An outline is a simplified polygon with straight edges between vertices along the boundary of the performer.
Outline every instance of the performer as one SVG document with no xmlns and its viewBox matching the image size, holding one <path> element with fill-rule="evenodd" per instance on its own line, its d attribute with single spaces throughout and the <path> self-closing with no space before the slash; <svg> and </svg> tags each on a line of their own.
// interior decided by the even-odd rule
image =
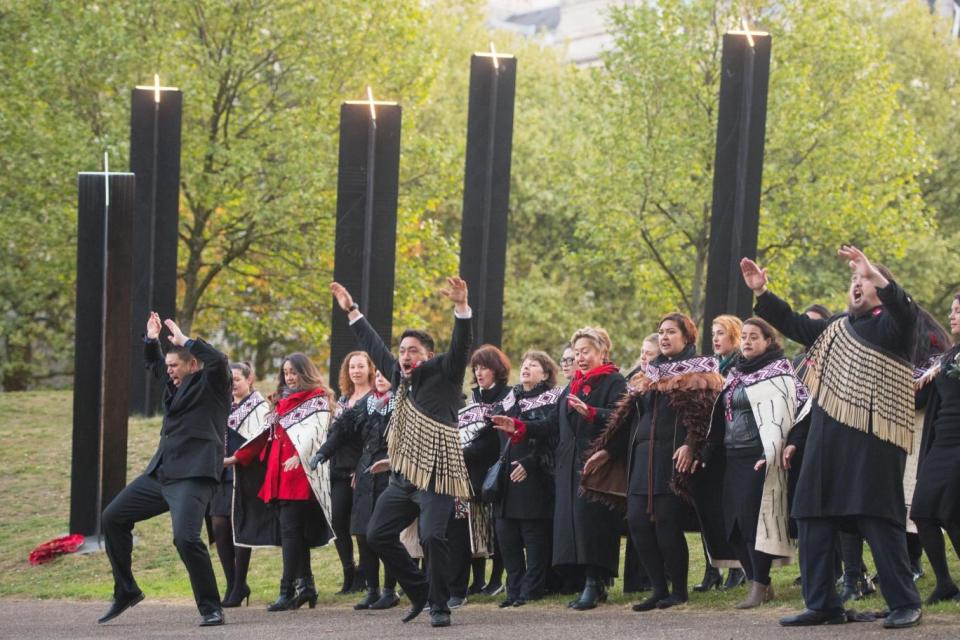
<svg viewBox="0 0 960 640">
<path fill-rule="evenodd" d="M 315 469 L 307 467 L 307 463 L 324 440 L 330 420 L 330 393 L 315 365 L 303 353 L 292 353 L 284 359 L 273 399 L 274 407 L 267 420 L 267 428 L 224 461 L 225 466 L 236 465 L 238 491 L 255 492 L 269 509 L 250 512 L 235 511 L 235 537 L 237 542 L 254 546 L 281 546 L 283 570 L 278 599 L 266 608 L 271 612 L 297 609 L 307 602 L 312 609 L 318 598 L 310 563 L 310 548 L 327 544 L 332 539 L 329 469 L 325 466 Z"/>
<path fill-rule="evenodd" d="M 532 600 L 540 600 L 544 595 L 547 573 L 550 567 L 551 528 L 555 489 L 553 473 L 555 444 L 551 438 L 526 438 L 515 443 L 503 431 L 495 431 L 499 436 L 500 448 L 504 453 L 505 480 L 500 498 L 494 506 L 497 534 L 507 573 L 506 598 L 499 604 L 501 608 L 521 606 Z M 557 410 L 557 401 L 563 389 L 556 387 L 558 365 L 543 351 L 531 350 L 524 354 L 520 371 L 520 381 L 491 411 L 522 421 L 541 420 Z"/>
<path fill-rule="evenodd" d="M 564 346 L 560 360 L 559 360 L 561 372 L 565 380 L 568 382 L 572 381 L 575 374 L 576 368 L 575 364 L 576 360 L 574 356 L 574 348 L 568 344 Z"/>
<path fill-rule="evenodd" d="M 629 383 L 637 375 L 642 373 L 646 366 L 654 359 L 660 355 L 659 336 L 657 333 L 652 333 L 644 338 L 642 343 L 640 355 L 629 372 L 625 377 Z"/>
<path fill-rule="evenodd" d="M 361 558 L 361 568 L 367 588 L 367 595 L 354 606 L 355 610 L 392 608 L 400 602 L 396 592 L 396 579 L 389 567 L 385 567 L 384 591 L 380 593 L 379 569 L 380 558 L 370 547 L 366 537 L 366 532 L 376 501 L 388 485 L 388 476 L 384 474 L 373 474 L 370 470 L 374 463 L 387 458 L 387 426 L 393 407 L 393 399 L 390 382 L 377 370 L 374 379 L 374 391 L 342 413 L 331 429 L 324 443 L 309 462 L 313 468 L 336 456 L 336 452 L 347 442 L 355 440 L 360 442 L 362 452 L 353 473 L 354 493 L 350 532 L 356 536 Z"/>
<path fill-rule="evenodd" d="M 835 536 L 840 529 L 855 529 L 869 541 L 882 579 L 881 590 L 890 610 L 883 626 L 894 629 L 917 624 L 921 619 L 920 598 L 912 579 L 906 545 L 903 476 L 905 460 L 913 440 L 913 386 L 909 358 L 912 352 L 917 308 L 909 296 L 855 247 L 843 246 L 837 254 L 848 262 L 853 272 L 848 294 L 848 313 L 828 321 L 814 320 L 793 311 L 788 304 L 767 291 L 767 273 L 746 257 L 741 263 L 744 280 L 757 297 L 755 312 L 788 337 L 810 348 L 808 372 L 804 380 L 813 399 L 811 424 L 793 509 L 799 523 L 801 572 L 806 610 L 780 620 L 784 626 L 844 623 L 846 616 L 834 584 L 833 553 Z"/>
<path fill-rule="evenodd" d="M 556 440 L 556 483 L 554 520 L 553 565 L 566 572 L 584 571 L 585 576 L 584 588 L 579 597 L 567 605 L 574 610 L 589 610 L 606 600 L 608 582 L 617 575 L 619 555 L 619 534 L 620 516 L 605 505 L 589 500 L 580 493 L 581 476 L 585 454 L 602 431 L 607 419 L 626 388 L 626 381 L 609 358 L 612 343 L 606 331 L 598 327 L 584 327 L 576 332 L 571 339 L 576 358 L 577 370 L 573 380 L 558 399 L 558 411 L 536 420 L 522 421 L 506 416 L 494 416 L 492 420 L 495 426 L 509 434 L 519 434 L 512 440 L 519 443 L 526 437 Z"/>
<path fill-rule="evenodd" d="M 211 503 L 210 512 L 217 549 L 228 585 L 225 597 L 222 604 L 224 608 L 240 606 L 245 598 L 249 604 L 250 589 L 246 581 L 251 553 L 251 548 L 234 544 L 232 518 L 234 494 L 234 476 L 232 468 L 225 466 L 220 486 Z M 225 456 L 232 456 L 239 447 L 262 431 L 266 426 L 266 418 L 269 412 L 269 405 L 260 393 L 254 389 L 254 369 L 247 361 L 230 364 L 233 382 L 233 402 L 227 423 Z M 245 499 L 241 494 L 238 499 Z"/>
<path fill-rule="evenodd" d="M 917 479 L 911 502 L 910 517 L 916 524 L 921 543 L 936 577 L 936 586 L 925 602 L 929 604 L 952 599 L 960 601 L 960 593 L 950 574 L 947 563 L 944 537 L 941 528 L 946 530 L 956 553 L 960 555 L 960 449 L 960 345 L 955 345 L 939 359 L 937 364 L 919 383 L 918 406 L 926 408 Z M 960 334 L 960 293 L 952 301 L 949 317 L 950 331 L 955 341 Z M 884 587 L 885 575 L 881 574 L 880 588 Z"/>
<path fill-rule="evenodd" d="M 166 512 L 171 512 L 174 544 L 188 572 L 196 603 L 201 615 L 201 626 L 221 625 L 224 621 L 220 598 L 209 554 L 200 534 L 206 510 L 220 482 L 224 449 L 224 433 L 230 408 L 230 378 L 226 357 L 204 341 L 186 337 L 172 319 L 165 320 L 172 346 L 164 357 L 158 340 L 162 326 L 158 314 L 152 311 L 147 322 L 144 348 L 146 365 L 156 377 L 166 383 L 163 400 L 163 420 L 158 449 L 144 472 L 124 488 L 104 510 L 101 525 L 114 578 L 114 598 L 111 607 L 97 622 L 105 623 L 145 599 L 134 578 L 131 567 L 133 524 Z"/>
<path fill-rule="evenodd" d="M 495 346 L 486 344 L 477 348 L 471 356 L 470 367 L 474 375 L 473 399 L 458 413 L 458 426 L 461 443 L 464 447 L 464 458 L 470 478 L 474 497 L 470 501 L 456 500 L 447 531 L 451 562 L 450 599 L 447 603 L 452 610 L 461 606 L 467 601 L 469 576 L 472 567 L 474 584 L 469 588 L 475 593 L 492 596 L 502 591 L 502 562 L 497 552 L 492 510 L 490 505 L 483 503 L 479 498 L 484 478 L 489 467 L 496 462 L 499 450 L 497 432 L 486 427 L 491 408 L 506 396 L 510 389 L 507 383 L 510 375 L 510 362 L 508 357 Z M 494 559 L 490 584 L 484 583 L 485 558 L 492 555 Z"/>
<path fill-rule="evenodd" d="M 709 560 L 720 566 L 737 560 L 751 585 L 749 595 L 735 607 L 748 610 L 774 598 L 770 575 L 771 565 L 787 564 L 795 552 L 789 533 L 789 513 L 786 489 L 787 479 L 782 459 L 787 437 L 808 397 L 807 391 L 795 376 L 791 363 L 786 359 L 774 329 L 761 318 L 751 318 L 743 323 L 740 344 L 740 356 L 735 360 L 725 381 L 724 389 L 714 407 L 709 431 L 701 460 L 706 472 L 717 466 L 722 470 L 722 482 L 711 485 L 720 489 L 720 494 L 713 493 L 708 501 L 698 500 L 697 504 L 705 540 L 712 525 L 723 524 L 722 534 L 732 548 L 733 554 L 724 554 L 724 548 L 713 548 Z M 722 508 L 720 522 L 707 520 L 711 504 L 720 504 Z"/>
<path fill-rule="evenodd" d="M 719 362 L 719 371 L 722 376 L 726 376 L 740 354 L 739 348 L 742 329 L 742 319 L 732 315 L 719 315 L 712 321 L 711 334 L 713 351 Z M 694 591 L 705 592 L 712 588 L 727 590 L 743 585 L 747 579 L 743 570 L 738 567 L 732 567 L 728 570 L 727 579 L 723 581 L 719 570 L 710 563 L 704 538 L 701 533 L 701 542 L 704 550 L 705 566 L 705 572 L 701 583 L 693 587 Z"/>
<path fill-rule="evenodd" d="M 691 519 L 689 482 L 705 438 L 710 411 L 722 385 L 716 358 L 696 356 L 697 328 L 685 314 L 673 313 L 662 318 L 659 328 L 661 354 L 648 365 L 637 387 L 622 398 L 584 465 L 583 488 L 590 497 L 626 511 L 627 523 L 640 559 L 651 580 L 653 591 L 651 596 L 633 607 L 634 611 L 647 611 L 657 608 L 664 609 L 687 601 L 688 551 L 683 525 Z M 667 588 L 667 576 L 672 583 L 672 591 Z"/>
<path fill-rule="evenodd" d="M 408 329 L 401 335 L 399 358 L 394 357 L 373 328 L 362 315 L 349 292 L 340 283 L 332 282 L 331 289 L 341 309 L 346 312 L 361 348 L 369 354 L 377 367 L 395 385 L 397 398 L 388 433 L 388 459 L 375 462 L 372 472 L 394 469 L 389 485 L 379 498 L 368 526 L 367 541 L 396 576 L 404 591 L 411 600 L 411 607 L 402 621 L 412 621 L 430 602 L 432 627 L 450 626 L 449 596 L 449 553 L 445 530 L 456 498 L 470 498 L 471 490 L 456 427 L 458 410 L 462 405 L 462 388 L 471 342 L 471 310 L 468 304 L 468 287 L 461 278 L 447 278 L 448 287 L 441 292 L 454 303 L 455 322 L 448 352 L 435 356 L 433 339 L 426 332 Z M 428 579 L 414 562 L 400 540 L 400 532 L 419 517 L 420 544 L 426 553 Z"/>
<path fill-rule="evenodd" d="M 357 437 L 341 439 L 330 464 L 333 529 L 335 536 L 335 545 L 343 572 L 343 584 L 338 594 L 356 593 L 366 588 L 364 572 L 357 570 L 354 561 L 351 528 L 353 500 L 352 477 L 361 455 L 362 443 Z M 334 418 L 339 419 L 344 411 L 360 403 L 365 403 L 366 397 L 373 391 L 375 367 L 369 356 L 364 351 L 352 351 L 342 361 L 338 379 L 341 395 L 336 406 Z M 364 560 L 361 556 L 361 566 Z"/>
</svg>

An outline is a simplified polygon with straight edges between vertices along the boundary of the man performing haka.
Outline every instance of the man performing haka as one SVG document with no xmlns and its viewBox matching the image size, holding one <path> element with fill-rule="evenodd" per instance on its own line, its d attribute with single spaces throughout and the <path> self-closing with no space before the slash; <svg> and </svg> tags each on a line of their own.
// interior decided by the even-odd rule
<svg viewBox="0 0 960 640">
<path fill-rule="evenodd" d="M 171 511 L 174 544 L 188 572 L 196 603 L 201 615 L 201 626 L 221 625 L 224 621 L 220 598 L 209 554 L 200 534 L 207 507 L 218 486 L 223 468 L 225 430 L 231 407 L 231 377 L 227 357 L 202 340 L 187 338 L 173 320 L 166 320 L 172 346 L 164 357 L 159 342 L 161 323 L 158 314 L 152 312 L 146 326 L 145 363 L 154 375 L 166 383 L 163 400 L 163 421 L 158 449 L 144 472 L 124 488 L 104 510 L 102 526 L 115 583 L 112 607 L 97 622 L 107 622 L 143 600 L 144 596 L 133 577 L 131 565 L 133 527 L 135 523 Z"/>
<path fill-rule="evenodd" d="M 911 361 L 918 307 L 882 266 L 872 264 L 857 247 L 845 246 L 837 253 L 853 270 L 848 296 L 848 312 L 829 319 L 812 319 L 793 311 L 787 303 L 767 291 L 767 272 L 748 258 L 740 261 L 744 280 L 757 297 L 755 312 L 787 336 L 809 348 L 807 373 L 803 376 L 814 402 L 809 433 L 792 509 L 799 526 L 800 559 L 805 611 L 780 620 L 783 627 L 843 623 L 848 618 L 834 584 L 833 552 L 838 531 L 858 532 L 869 541 L 881 580 L 880 588 L 890 610 L 883 624 L 888 629 L 915 626 L 921 619 L 920 598 L 912 577 L 906 544 L 903 478 L 906 455 L 913 445 L 914 399 Z"/>
<path fill-rule="evenodd" d="M 359 310 L 348 291 L 340 283 L 332 282 L 331 289 L 339 306 L 346 312 L 361 349 L 367 352 L 381 373 L 391 379 L 396 391 L 396 406 L 388 427 L 388 458 L 375 463 L 370 470 L 375 473 L 393 470 L 389 485 L 379 497 L 367 529 L 367 541 L 392 571 L 412 604 L 402 622 L 413 620 L 429 602 L 432 627 L 445 627 L 450 625 L 447 525 L 456 498 L 469 498 L 471 491 L 457 429 L 458 410 L 463 404 L 463 382 L 471 345 L 471 310 L 468 304 L 468 287 L 461 278 L 447 278 L 448 287 L 441 292 L 454 303 L 455 320 L 449 351 L 435 356 L 433 339 L 424 331 L 407 329 L 401 335 L 399 358 L 395 358 Z M 418 518 L 419 537 L 427 560 L 427 576 L 420 570 L 400 541 L 400 532 Z"/>
</svg>

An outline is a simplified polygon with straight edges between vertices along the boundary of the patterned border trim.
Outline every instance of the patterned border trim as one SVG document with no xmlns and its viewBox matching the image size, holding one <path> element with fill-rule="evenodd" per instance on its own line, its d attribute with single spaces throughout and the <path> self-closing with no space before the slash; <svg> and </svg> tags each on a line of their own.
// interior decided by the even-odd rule
<svg viewBox="0 0 960 640">
<path fill-rule="evenodd" d="M 253 411 L 257 407 L 266 401 L 258 391 L 254 391 L 230 413 L 227 424 L 230 429 L 236 431 L 240 426 Z"/>
<path fill-rule="evenodd" d="M 322 396 L 315 396 L 301 404 L 292 411 L 280 417 L 276 422 L 285 429 L 288 429 L 310 416 L 316 413 L 324 411 L 329 411 L 329 404 L 326 398 Z"/>
</svg>

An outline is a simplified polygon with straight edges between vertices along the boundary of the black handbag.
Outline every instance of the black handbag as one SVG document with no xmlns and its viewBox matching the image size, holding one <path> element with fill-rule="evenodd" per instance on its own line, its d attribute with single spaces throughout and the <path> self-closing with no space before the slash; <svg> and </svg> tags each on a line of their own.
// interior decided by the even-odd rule
<svg viewBox="0 0 960 640">
<path fill-rule="evenodd" d="M 510 444 L 510 440 L 508 439 L 499 457 L 495 463 L 489 467 L 484 477 L 481 489 L 481 494 L 480 498 L 481 502 L 488 504 L 495 504 L 501 501 L 504 487 L 506 471 L 505 465 L 507 454 Z"/>
</svg>

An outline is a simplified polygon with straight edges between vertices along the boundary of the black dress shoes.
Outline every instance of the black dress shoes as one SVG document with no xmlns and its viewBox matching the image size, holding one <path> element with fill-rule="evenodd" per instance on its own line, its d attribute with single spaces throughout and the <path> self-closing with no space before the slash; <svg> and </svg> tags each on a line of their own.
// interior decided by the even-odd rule
<svg viewBox="0 0 960 640">
<path fill-rule="evenodd" d="M 98 619 L 98 623 L 102 624 L 111 620 L 117 617 L 129 608 L 133 607 L 145 598 L 144 593 L 140 592 L 134 596 L 123 598 L 115 598 L 110 608 L 103 616 Z"/>
<path fill-rule="evenodd" d="M 432 627 L 448 627 L 451 623 L 451 617 L 449 612 L 445 611 L 432 611 L 430 614 L 430 623 Z"/>
<path fill-rule="evenodd" d="M 409 622 L 416 618 L 423 610 L 426 606 L 427 602 L 426 596 L 421 599 L 415 599 L 411 597 L 411 605 L 402 619 L 403 624 Z"/>
<path fill-rule="evenodd" d="M 913 627 L 920 622 L 922 615 L 921 608 L 905 607 L 890 610 L 883 623 L 884 628 L 893 629 Z"/>
<path fill-rule="evenodd" d="M 203 627 L 208 626 L 218 626 L 224 624 L 224 615 L 222 610 L 219 609 L 208 614 L 202 615 L 199 626 Z"/>
<path fill-rule="evenodd" d="M 842 610 L 833 612 L 816 611 L 808 609 L 804 609 L 803 611 L 795 615 L 781 618 L 779 622 L 780 626 L 811 626 L 841 624 L 847 621 L 846 612 Z"/>
</svg>

